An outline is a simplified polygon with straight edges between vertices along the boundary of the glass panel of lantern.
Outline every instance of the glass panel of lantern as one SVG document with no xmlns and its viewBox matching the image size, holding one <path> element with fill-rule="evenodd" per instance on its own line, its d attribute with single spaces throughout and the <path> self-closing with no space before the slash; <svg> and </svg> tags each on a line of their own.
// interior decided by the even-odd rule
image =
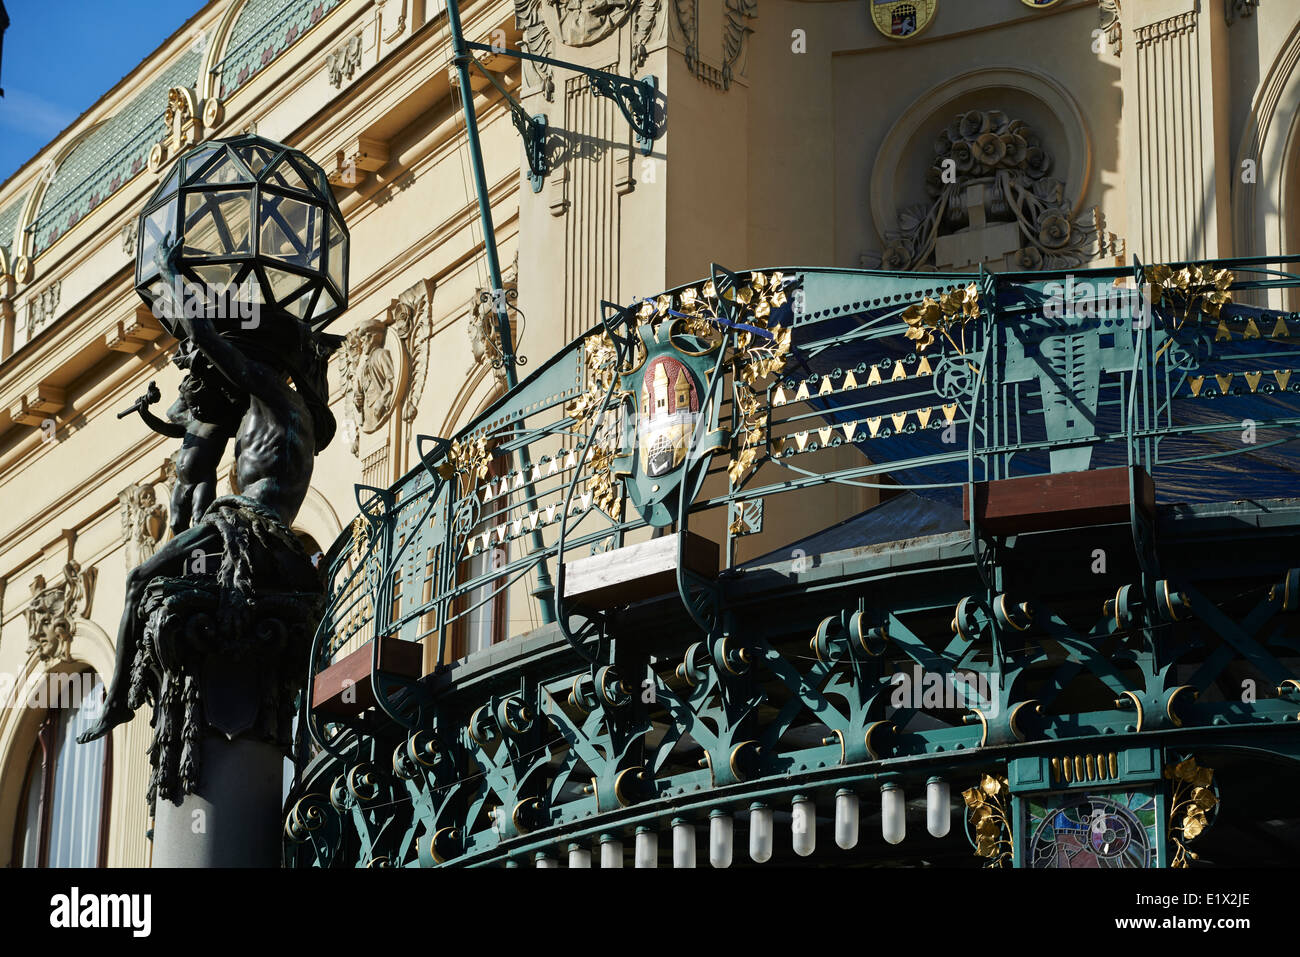
<svg viewBox="0 0 1300 957">
<path fill-rule="evenodd" d="M 182 242 L 179 267 L 191 282 L 222 286 L 230 282 L 248 281 L 251 288 L 240 293 L 257 303 L 277 307 L 292 317 L 320 329 L 346 307 L 348 235 L 324 171 L 303 154 L 252 134 L 204 143 L 177 159 L 139 219 L 136 284 L 138 293 L 151 305 L 161 293 L 157 255 L 160 240 L 170 232 Z"/>
<path fill-rule="evenodd" d="M 138 228 L 137 275 L 136 283 L 140 285 L 158 276 L 159 270 L 157 259 L 158 246 L 163 237 L 169 234 L 174 236 L 176 232 L 176 206 L 174 202 L 169 202 L 142 215 Z"/>
<path fill-rule="evenodd" d="M 247 256 L 251 251 L 250 236 L 252 191 L 248 189 L 209 191 L 185 193 L 184 244 L 182 258 L 223 258 Z"/>
<path fill-rule="evenodd" d="M 348 286 L 347 266 L 349 261 L 348 250 L 349 238 L 338 215 L 331 214 L 329 218 L 329 228 L 327 274 L 334 287 L 345 297 Z"/>
</svg>

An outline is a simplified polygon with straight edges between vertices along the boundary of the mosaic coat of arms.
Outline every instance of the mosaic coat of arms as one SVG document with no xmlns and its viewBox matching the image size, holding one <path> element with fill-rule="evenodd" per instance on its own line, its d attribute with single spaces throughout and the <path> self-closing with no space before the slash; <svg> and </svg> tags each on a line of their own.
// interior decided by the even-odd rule
<svg viewBox="0 0 1300 957">
<path fill-rule="evenodd" d="M 935 17 L 938 0 L 870 0 L 870 10 L 873 23 L 882 34 L 892 39 L 907 39 L 923 31 Z"/>
</svg>

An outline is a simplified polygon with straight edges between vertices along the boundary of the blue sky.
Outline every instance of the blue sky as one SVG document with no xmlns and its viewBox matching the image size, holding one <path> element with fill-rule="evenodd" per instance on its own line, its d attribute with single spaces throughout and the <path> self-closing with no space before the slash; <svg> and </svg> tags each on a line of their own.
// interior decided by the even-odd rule
<svg viewBox="0 0 1300 957">
<path fill-rule="evenodd" d="M 6 93 L 0 101 L 0 183 L 5 180 L 93 104 L 203 6 L 203 0 L 3 0 L 12 22 L 4 37 L 0 85 Z"/>
</svg>

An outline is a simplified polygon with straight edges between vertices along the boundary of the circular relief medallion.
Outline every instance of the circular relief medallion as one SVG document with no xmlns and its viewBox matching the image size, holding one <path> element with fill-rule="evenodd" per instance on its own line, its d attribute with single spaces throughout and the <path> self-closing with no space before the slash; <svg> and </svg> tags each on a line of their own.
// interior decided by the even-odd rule
<svg viewBox="0 0 1300 957">
<path fill-rule="evenodd" d="M 906 39 L 918 34 L 927 27 L 934 18 L 939 0 L 868 0 L 874 24 L 883 35 L 892 39 Z"/>
</svg>

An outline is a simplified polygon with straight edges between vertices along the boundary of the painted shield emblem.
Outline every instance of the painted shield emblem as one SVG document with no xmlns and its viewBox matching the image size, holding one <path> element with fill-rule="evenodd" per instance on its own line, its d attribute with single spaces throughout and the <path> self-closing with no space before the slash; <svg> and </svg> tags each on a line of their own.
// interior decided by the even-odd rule
<svg viewBox="0 0 1300 957">
<path fill-rule="evenodd" d="M 637 368 L 622 375 L 622 386 L 629 394 L 624 410 L 635 423 L 616 462 L 616 473 L 623 477 L 629 498 L 650 525 L 661 527 L 675 522 L 681 498 L 681 483 L 689 482 L 685 502 L 692 502 L 703 480 L 707 458 L 726 445 L 725 436 L 717 427 L 721 388 L 711 405 L 707 404 L 705 383 L 713 363 L 711 349 L 695 337 L 671 331 L 677 323 L 666 323 L 656 332 L 646 325 L 637 330 L 647 355 Z"/>
<path fill-rule="evenodd" d="M 662 355 L 649 363 L 643 376 L 637 430 L 637 439 L 645 474 L 652 478 L 664 476 L 682 464 L 686 457 L 700 414 L 698 389 L 687 367 L 678 359 Z"/>
</svg>

